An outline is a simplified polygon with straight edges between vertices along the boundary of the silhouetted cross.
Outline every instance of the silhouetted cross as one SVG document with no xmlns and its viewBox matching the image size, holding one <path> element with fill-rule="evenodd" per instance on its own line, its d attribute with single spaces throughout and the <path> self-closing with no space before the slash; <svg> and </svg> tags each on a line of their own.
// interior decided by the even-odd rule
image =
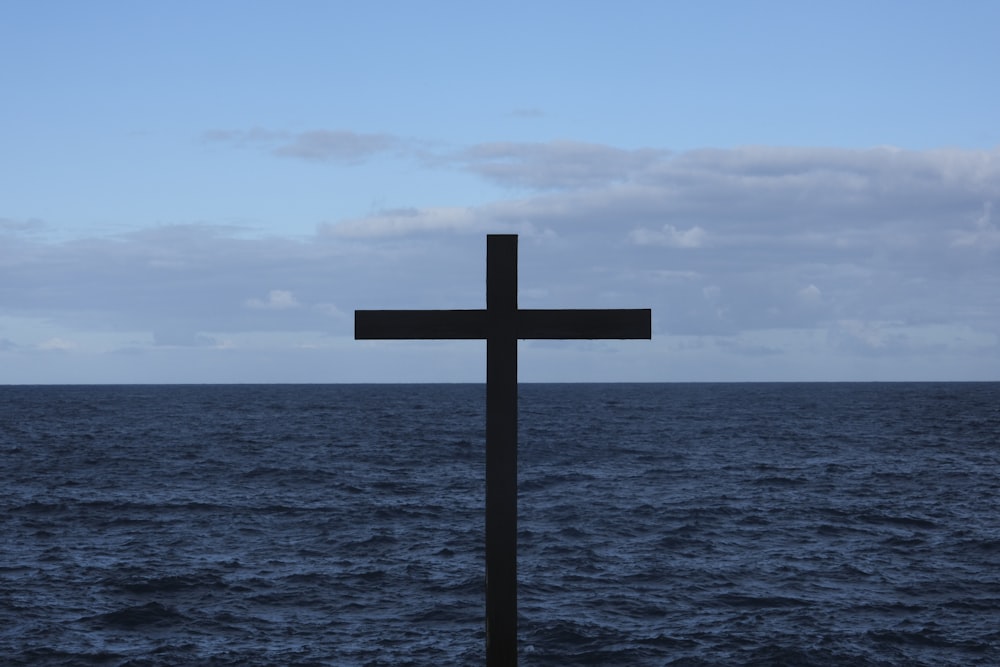
<svg viewBox="0 0 1000 667">
<path fill-rule="evenodd" d="M 487 306 L 485 310 L 359 310 L 355 312 L 355 339 L 485 339 L 487 343 L 486 478 L 486 650 L 488 667 L 517 665 L 516 581 L 517 487 L 517 339 L 651 339 L 651 309 L 573 310 L 520 310 L 517 305 L 517 235 L 487 235 Z"/>
</svg>

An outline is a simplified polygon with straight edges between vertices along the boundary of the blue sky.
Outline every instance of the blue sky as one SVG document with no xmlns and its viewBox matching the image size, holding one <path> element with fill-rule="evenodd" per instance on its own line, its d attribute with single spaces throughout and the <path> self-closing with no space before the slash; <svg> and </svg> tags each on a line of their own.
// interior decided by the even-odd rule
<svg viewBox="0 0 1000 667">
<path fill-rule="evenodd" d="M 355 308 L 482 308 L 486 233 L 519 233 L 522 307 L 652 307 L 653 341 L 521 342 L 520 377 L 526 381 L 1000 380 L 1000 123 L 1000 89 L 995 84 L 1000 4 L 992 2 L 525 3 L 29 2 L 10 0 L 0 26 L 0 383 L 481 381 L 486 347 L 480 342 L 355 342 L 351 326 Z"/>
</svg>

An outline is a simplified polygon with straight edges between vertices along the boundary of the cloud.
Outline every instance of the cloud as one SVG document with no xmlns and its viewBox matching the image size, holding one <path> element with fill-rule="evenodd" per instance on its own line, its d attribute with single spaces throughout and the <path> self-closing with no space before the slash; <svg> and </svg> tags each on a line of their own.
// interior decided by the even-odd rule
<svg viewBox="0 0 1000 667">
<path fill-rule="evenodd" d="M 821 321 L 878 319 L 879 313 L 908 322 L 931 321 L 945 322 L 972 316 L 980 326 L 997 327 L 988 304 L 998 287 L 996 229 L 989 217 L 991 202 L 1000 196 L 1000 151 L 953 150 L 909 151 L 885 147 L 865 150 L 751 147 L 731 150 L 706 150 L 655 157 L 619 167 L 616 177 L 589 176 L 572 181 L 580 186 L 463 209 L 461 229 L 516 231 L 521 224 L 575 245 L 581 259 L 561 258 L 561 262 L 627 266 L 631 275 L 646 275 L 650 287 L 666 274 L 700 276 L 689 285 L 673 284 L 657 298 L 671 314 L 669 329 L 681 333 L 723 332 L 717 309 L 702 313 L 693 298 L 706 281 L 724 288 L 726 324 L 746 331 L 777 326 L 815 326 Z M 495 151 L 493 155 L 509 155 L 512 173 L 535 174 L 539 184 L 551 183 L 537 156 L 552 156 L 551 145 L 541 143 L 535 150 Z M 656 253 L 662 251 L 699 249 L 686 255 Z M 629 253 L 628 243 L 648 250 Z M 434 211 L 412 211 L 415 219 Z M 364 219 L 351 223 L 363 228 Z"/>
<path fill-rule="evenodd" d="M 604 146 L 566 142 L 541 144 L 481 144 L 462 154 L 462 167 L 492 181 L 541 189 L 561 188 L 572 190 L 557 197 L 566 211 L 586 205 L 603 217 L 610 210 L 651 221 L 657 217 L 685 217 L 702 227 L 767 233 L 788 224 L 813 234 L 843 234 L 877 220 L 881 231 L 886 223 L 909 223 L 961 205 L 978 208 L 1000 195 L 1000 151 L 904 151 L 888 147 L 865 150 L 753 147 L 728 150 L 699 150 L 675 154 L 649 149 L 630 151 Z M 532 198 L 534 206 L 546 204 L 551 198 Z M 842 235 L 843 242 L 868 241 Z M 818 221 L 833 223 L 824 228 Z"/>
<path fill-rule="evenodd" d="M 316 130 L 295 135 L 291 140 L 275 148 L 273 152 L 277 155 L 319 161 L 339 161 L 351 163 L 357 163 L 376 154 L 384 152 L 394 147 L 397 142 L 393 137 L 383 134 L 364 134 L 347 131 L 332 131 Z"/>
<path fill-rule="evenodd" d="M 423 209 L 412 208 L 384 210 L 368 216 L 340 221 L 334 224 L 325 223 L 320 226 L 320 232 L 329 235 L 353 238 L 399 236 L 423 233 L 446 232 L 471 232 L 482 228 L 482 223 L 474 210 L 461 207 L 440 207 Z"/>
<path fill-rule="evenodd" d="M 39 350 L 52 351 L 50 350 L 61 351 L 75 350 L 78 346 L 77 343 L 71 340 L 67 340 L 58 337 L 54 337 L 41 342 L 37 347 Z"/>
<path fill-rule="evenodd" d="M 296 133 L 270 130 L 263 128 L 253 128 L 249 130 L 211 130 L 203 133 L 202 138 L 206 143 L 227 144 L 237 148 L 258 147 L 266 148 L 273 155 L 317 162 L 336 162 L 350 164 L 358 164 L 371 157 L 402 147 L 400 140 L 388 134 L 374 133 L 361 133 L 345 130 L 314 130 Z"/>
<path fill-rule="evenodd" d="M 493 182 L 508 186 L 545 190 L 556 189 L 574 189 L 630 180 L 635 175 L 643 172 L 658 160 L 667 155 L 666 151 L 649 149 L 627 150 L 602 145 L 571 141 L 553 141 L 544 144 L 530 143 L 496 142 L 475 145 L 451 157 L 452 162 Z"/>
<path fill-rule="evenodd" d="M 269 130 L 265 128 L 255 127 L 248 130 L 226 130 L 220 129 L 208 130 L 202 134 L 202 140 L 208 143 L 219 143 L 232 145 L 238 147 L 244 147 L 263 144 L 269 144 L 288 140 L 289 133 Z"/>
<path fill-rule="evenodd" d="M 256 309 L 277 310 L 283 310 L 300 307 L 300 305 L 291 291 L 283 290 L 270 290 L 266 299 L 251 298 L 244 301 L 247 307 Z"/>
<path fill-rule="evenodd" d="M 697 248 L 703 246 L 706 236 L 705 230 L 696 225 L 686 230 L 680 230 L 669 224 L 665 224 L 660 231 L 641 228 L 633 230 L 628 234 L 628 239 L 637 245 L 655 245 L 678 248 Z"/>
<path fill-rule="evenodd" d="M 0 218 L 0 235 L 10 234 L 11 235 L 22 235 L 39 233 L 45 229 L 45 223 L 37 218 L 33 218 L 22 220 L 18 220 L 6 218 Z"/>
<path fill-rule="evenodd" d="M 344 318 L 349 315 L 334 304 L 330 303 L 320 303 L 314 305 L 313 309 L 322 314 L 328 317 L 335 318 Z"/>
<path fill-rule="evenodd" d="M 213 346 L 217 344 L 215 339 L 183 325 L 182 323 L 157 323 L 153 332 L 153 345 L 160 347 L 196 347 Z"/>
<path fill-rule="evenodd" d="M 168 225 L 114 236 L 49 242 L 42 239 L 22 241 L 15 261 L 5 261 L 5 247 L 0 245 L 0 316 L 46 321 L 73 331 L 122 332 L 148 332 L 156 345 L 199 346 L 216 344 L 211 332 L 294 330 L 347 331 L 348 323 L 299 304 L 350 301 L 351 279 L 365 274 L 365 255 L 351 255 L 344 247 L 325 241 L 304 242 L 277 238 L 245 238 L 240 227 L 206 225 Z M 10 333 L 6 337 L 26 344 L 27 338 Z"/>
<path fill-rule="evenodd" d="M 126 340 L 133 349 L 211 352 L 221 340 L 298 349 L 351 350 L 351 313 L 356 308 L 479 308 L 484 304 L 484 233 L 520 233 L 519 281 L 524 304 L 534 308 L 652 307 L 659 357 L 634 362 L 634 368 L 670 379 L 671 368 L 695 368 L 694 360 L 726 366 L 720 359 L 766 357 L 777 368 L 798 368 L 808 357 L 811 371 L 841 377 L 848 360 L 883 355 L 910 369 L 964 367 L 981 376 L 1000 370 L 1000 308 L 1000 248 L 991 203 L 1000 197 L 1000 151 L 924 151 L 754 147 L 674 153 L 544 143 L 483 145 L 448 165 L 497 183 L 522 184 L 525 191 L 467 206 L 439 205 L 391 209 L 320 224 L 314 237 L 252 237 L 239 227 L 223 225 L 165 225 L 112 236 L 53 240 L 7 224 L 10 242 L 0 243 L 0 317 L 46 323 L 43 332 L 3 328 L 5 358 L 60 341 L 79 344 L 66 354 L 82 354 L 97 336 Z M 265 135 L 228 141 L 276 141 Z"/>
<path fill-rule="evenodd" d="M 991 221 L 992 206 L 993 202 L 989 201 L 983 204 L 982 214 L 976 217 L 971 230 L 957 230 L 951 244 L 956 247 L 973 247 L 988 250 L 1000 248 L 1000 229 Z"/>
<path fill-rule="evenodd" d="M 510 111 L 507 115 L 511 117 L 530 119 L 544 117 L 545 113 L 541 109 L 533 107 L 528 107 L 524 108 L 520 108 Z"/>
<path fill-rule="evenodd" d="M 822 299 L 822 293 L 820 289 L 812 284 L 810 284 L 797 291 L 797 295 L 800 301 L 806 304 L 818 304 Z"/>
</svg>

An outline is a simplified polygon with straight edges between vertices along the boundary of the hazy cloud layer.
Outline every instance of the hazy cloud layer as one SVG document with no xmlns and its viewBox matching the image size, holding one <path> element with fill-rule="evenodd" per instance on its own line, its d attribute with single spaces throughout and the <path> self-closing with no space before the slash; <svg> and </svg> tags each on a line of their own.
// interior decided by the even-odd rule
<svg viewBox="0 0 1000 667">
<path fill-rule="evenodd" d="M 629 181 L 647 170 L 667 153 L 648 149 L 629 151 L 600 145 L 568 141 L 557 141 L 542 144 L 498 142 L 479 144 L 460 153 L 454 157 L 456 163 L 485 178 L 504 185 L 536 189 L 570 189 L 600 186 L 609 183 Z"/>
<path fill-rule="evenodd" d="M 209 143 L 227 144 L 236 147 L 256 147 L 265 148 L 274 155 L 320 162 L 330 161 L 356 164 L 376 155 L 390 151 L 400 146 L 400 141 L 391 135 L 374 133 L 360 133 L 343 130 L 316 130 L 297 133 L 274 131 L 261 128 L 253 128 L 249 130 L 213 130 L 203 134 L 203 140 Z"/>
<path fill-rule="evenodd" d="M 482 307 L 485 232 L 521 233 L 521 302 L 524 307 L 653 307 L 655 340 L 643 348 L 609 343 L 578 356 L 579 344 L 525 344 L 528 379 L 558 379 L 578 362 L 606 373 L 610 367 L 640 379 L 866 379 L 913 374 L 995 378 L 1000 371 L 1000 231 L 993 207 L 1000 194 L 1000 151 L 925 151 L 755 147 L 677 153 L 557 142 L 540 144 L 486 143 L 440 159 L 443 163 L 515 189 L 515 196 L 475 206 L 393 209 L 349 220 L 322 221 L 312 239 L 246 238 L 238 228 L 210 225 L 165 226 L 116 236 L 48 242 L 36 221 L 0 220 L 0 354 L 10 359 L 29 354 L 110 354 L 125 348 L 140 356 L 159 348 L 195 348 L 234 355 L 247 346 L 262 346 L 277 355 L 329 346 L 330 362 L 351 378 L 392 379 L 392 364 L 408 379 L 481 378 L 476 348 L 433 347 L 403 363 L 405 347 L 350 342 L 354 308 Z M 253 130 L 246 135 L 212 137 L 216 141 L 257 144 L 304 159 L 350 161 L 388 149 L 393 141 L 380 135 L 305 134 L 274 136 Z M 468 364 L 452 370 L 439 354 Z M 104 335 L 105 348 L 80 340 Z"/>
</svg>

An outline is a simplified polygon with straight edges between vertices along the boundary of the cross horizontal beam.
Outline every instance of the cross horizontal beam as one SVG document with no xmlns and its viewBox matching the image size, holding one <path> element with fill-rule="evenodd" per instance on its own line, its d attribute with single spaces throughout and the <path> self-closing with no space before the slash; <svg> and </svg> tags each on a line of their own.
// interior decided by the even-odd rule
<svg viewBox="0 0 1000 667">
<path fill-rule="evenodd" d="M 651 309 L 520 309 L 515 312 L 514 332 L 517 339 L 651 339 Z M 439 339 L 487 339 L 490 333 L 487 321 L 487 311 L 483 309 L 467 310 L 355 310 L 355 339 Z"/>
<path fill-rule="evenodd" d="M 523 339 L 651 339 L 651 309 L 579 309 L 537 310 L 528 309 L 517 311 L 518 317 L 516 338 Z"/>
<path fill-rule="evenodd" d="M 391 340 L 414 339 L 485 339 L 487 335 L 487 325 L 486 310 L 355 310 L 355 340 L 387 339 Z"/>
</svg>

